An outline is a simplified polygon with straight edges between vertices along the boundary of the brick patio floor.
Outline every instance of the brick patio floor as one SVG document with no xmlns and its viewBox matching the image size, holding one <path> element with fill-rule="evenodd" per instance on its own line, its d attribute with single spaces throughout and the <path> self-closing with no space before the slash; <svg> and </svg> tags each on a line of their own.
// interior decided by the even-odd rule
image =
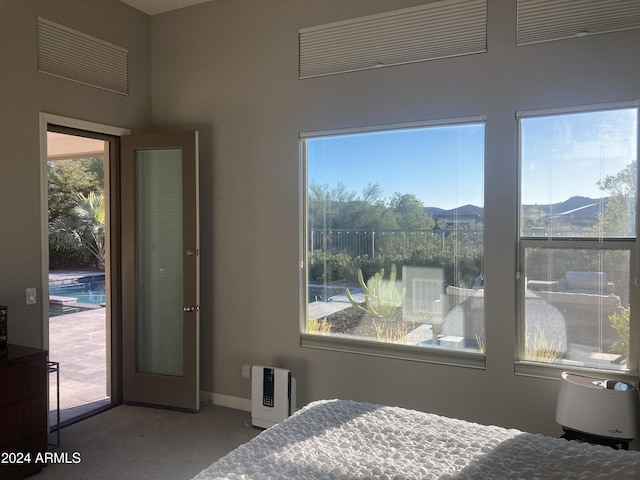
<svg viewBox="0 0 640 480">
<path fill-rule="evenodd" d="M 61 423 L 110 402 L 107 392 L 106 381 L 106 318 L 105 307 L 51 317 L 49 321 L 49 361 L 59 362 Z M 51 424 L 55 426 L 56 392 L 56 374 L 50 374 L 50 410 Z"/>
</svg>

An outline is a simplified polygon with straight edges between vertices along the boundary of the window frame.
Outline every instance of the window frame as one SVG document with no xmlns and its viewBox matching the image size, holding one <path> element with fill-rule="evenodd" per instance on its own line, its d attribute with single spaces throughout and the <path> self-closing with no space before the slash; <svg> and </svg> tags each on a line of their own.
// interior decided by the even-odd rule
<svg viewBox="0 0 640 480">
<path fill-rule="evenodd" d="M 563 372 L 604 374 L 613 379 L 627 380 L 631 377 L 637 378 L 640 374 L 640 318 L 638 314 L 640 306 L 639 286 L 640 258 L 638 235 L 640 231 L 640 193 L 636 191 L 636 200 L 635 237 L 571 237 L 565 236 L 539 237 L 522 235 L 521 215 L 522 203 L 522 120 L 535 117 L 611 111 L 623 109 L 636 109 L 636 138 L 640 140 L 640 128 L 637 123 L 640 118 L 640 101 L 631 101 L 579 106 L 554 108 L 516 112 L 518 176 L 518 206 L 516 240 L 516 283 L 517 287 L 516 300 L 516 333 L 514 371 L 516 375 L 555 379 L 560 379 Z M 525 309 L 526 281 L 524 270 L 526 249 L 531 247 L 608 250 L 628 250 L 630 254 L 629 277 L 629 304 L 633 313 L 630 318 L 629 349 L 629 367 L 627 371 L 600 369 L 590 366 L 574 366 L 567 364 L 549 364 L 524 359 L 525 345 Z M 639 146 L 636 140 L 636 161 L 637 163 Z"/>
<path fill-rule="evenodd" d="M 308 197 L 308 175 L 307 140 L 324 137 L 421 128 L 442 127 L 471 124 L 482 124 L 486 135 L 486 115 L 475 115 L 453 118 L 344 128 L 302 132 L 298 135 L 299 157 L 299 181 L 300 195 L 299 218 L 299 265 L 300 269 L 299 286 L 299 330 L 301 347 L 388 358 L 486 370 L 486 353 L 444 349 L 365 340 L 356 338 L 329 336 L 306 333 L 308 277 L 308 261 L 307 250 L 309 229 L 307 219 Z M 483 320 L 486 334 L 486 307 L 483 311 Z M 483 147 L 483 159 L 487 148 Z M 483 191 L 484 189 L 484 167 L 483 169 Z"/>
</svg>

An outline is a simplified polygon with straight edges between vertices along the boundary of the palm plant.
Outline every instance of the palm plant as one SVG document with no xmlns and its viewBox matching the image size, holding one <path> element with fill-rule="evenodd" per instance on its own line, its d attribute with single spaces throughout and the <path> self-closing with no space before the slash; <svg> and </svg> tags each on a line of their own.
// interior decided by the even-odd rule
<svg viewBox="0 0 640 480">
<path fill-rule="evenodd" d="M 105 218 L 105 203 L 103 194 L 91 192 L 87 195 L 79 193 L 76 196 L 78 202 L 72 211 L 72 217 L 54 219 L 50 224 L 50 243 L 56 246 L 56 249 L 78 257 L 80 261 L 93 264 L 100 268 L 104 268 L 105 258 L 105 232 L 104 228 Z"/>
</svg>

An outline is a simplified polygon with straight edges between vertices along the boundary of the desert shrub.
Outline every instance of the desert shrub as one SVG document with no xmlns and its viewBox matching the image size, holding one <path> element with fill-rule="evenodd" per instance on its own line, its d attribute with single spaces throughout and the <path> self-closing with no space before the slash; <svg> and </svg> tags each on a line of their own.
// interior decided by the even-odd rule
<svg viewBox="0 0 640 480">
<path fill-rule="evenodd" d="M 613 343 L 610 352 L 625 355 L 629 355 L 630 322 L 630 307 L 628 307 L 617 311 L 610 315 L 609 318 L 612 326 L 616 331 L 618 335 L 618 339 Z"/>
<path fill-rule="evenodd" d="M 344 284 L 354 280 L 357 281 L 357 268 L 355 268 L 353 260 L 349 255 L 343 254 L 333 254 L 317 251 L 309 254 L 309 264 L 308 269 L 309 281 L 312 283 L 340 283 Z"/>
<path fill-rule="evenodd" d="M 374 258 L 364 255 L 353 258 L 343 253 L 333 254 L 317 251 L 310 254 L 308 272 L 310 283 L 326 283 L 348 285 L 358 285 L 358 270 L 361 270 L 364 279 L 370 278 L 383 269 L 389 273 L 392 265 L 396 265 L 398 279 L 402 279 L 402 266 L 418 266 L 442 268 L 444 274 L 445 284 L 470 288 L 475 278 L 482 274 L 483 257 L 481 251 L 471 251 L 455 255 L 449 251 L 439 251 L 417 250 L 409 254 L 399 255 L 378 255 Z"/>
</svg>

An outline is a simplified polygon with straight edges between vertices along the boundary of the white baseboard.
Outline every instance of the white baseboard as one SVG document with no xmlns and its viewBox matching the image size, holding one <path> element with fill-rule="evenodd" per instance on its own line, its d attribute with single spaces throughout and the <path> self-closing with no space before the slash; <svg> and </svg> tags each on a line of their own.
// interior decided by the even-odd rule
<svg viewBox="0 0 640 480">
<path fill-rule="evenodd" d="M 203 403 L 211 403 L 215 405 L 226 407 L 249 412 L 251 411 L 251 399 L 247 399 L 239 397 L 203 391 L 200 391 L 200 401 Z"/>
</svg>

